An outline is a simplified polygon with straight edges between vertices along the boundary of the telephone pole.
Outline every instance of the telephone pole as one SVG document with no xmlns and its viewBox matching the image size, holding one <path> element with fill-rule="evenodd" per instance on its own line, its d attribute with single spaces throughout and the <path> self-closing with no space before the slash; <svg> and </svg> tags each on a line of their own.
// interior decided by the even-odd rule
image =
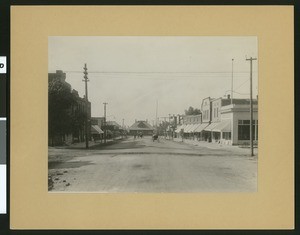
<svg viewBox="0 0 300 235">
<path fill-rule="evenodd" d="M 123 117 L 122 122 L 122 139 L 124 137 L 125 133 L 124 119 Z"/>
<path fill-rule="evenodd" d="M 85 124 L 85 135 L 86 149 L 90 148 L 89 147 L 89 143 L 88 128 L 89 124 L 88 126 L 88 117 L 89 119 L 88 114 L 89 114 L 88 109 L 88 91 L 87 82 L 89 81 L 88 78 L 87 65 L 85 62 L 85 65 L 83 69 L 84 69 L 84 80 L 83 80 L 85 83 L 85 109 L 86 113 Z"/>
<path fill-rule="evenodd" d="M 234 59 L 232 59 L 232 75 L 231 88 L 231 104 L 233 104 L 233 63 Z"/>
<path fill-rule="evenodd" d="M 106 105 L 109 103 L 105 102 L 103 103 L 104 105 L 104 127 L 105 125 L 104 132 L 104 143 L 106 143 L 106 136 L 107 132 L 106 127 Z"/>
<path fill-rule="evenodd" d="M 171 114 L 169 114 L 169 130 L 168 128 L 169 141 L 171 139 L 171 135 L 170 137 L 171 133 Z"/>
<path fill-rule="evenodd" d="M 158 116 L 157 118 L 158 112 L 158 99 L 156 102 L 156 117 L 155 121 L 156 129 L 156 133 L 158 130 Z"/>
<path fill-rule="evenodd" d="M 252 93 L 252 64 L 253 60 L 257 60 L 257 58 L 254 58 L 250 57 L 250 59 L 246 59 L 246 61 L 250 61 L 250 142 L 251 156 L 254 156 L 253 149 L 253 128 L 252 130 L 253 122 L 253 110 Z"/>
</svg>

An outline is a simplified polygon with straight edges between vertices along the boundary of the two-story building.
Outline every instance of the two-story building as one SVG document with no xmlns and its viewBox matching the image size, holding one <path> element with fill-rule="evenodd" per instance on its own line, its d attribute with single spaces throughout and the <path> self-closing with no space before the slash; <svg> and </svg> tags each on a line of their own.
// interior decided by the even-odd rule
<svg viewBox="0 0 300 235">
<path fill-rule="evenodd" d="M 53 146 L 55 145 L 68 144 L 76 142 L 81 142 L 85 141 L 86 136 L 85 129 L 85 125 L 88 125 L 87 132 L 89 140 L 91 136 L 91 125 L 90 121 L 91 115 L 91 103 L 84 98 L 86 97 L 81 98 L 76 90 L 72 89 L 71 85 L 66 81 L 66 73 L 61 70 L 58 70 L 54 73 L 48 73 L 48 119 L 49 133 L 48 144 Z M 68 106 L 65 101 L 63 108 L 61 104 L 63 99 L 68 100 Z M 85 123 L 87 118 L 88 122 Z M 64 114 L 62 119 L 62 113 Z M 68 127 L 68 130 L 65 128 Z M 65 129 L 64 131 L 61 129 Z"/>
<path fill-rule="evenodd" d="M 214 131 L 219 131 L 221 137 L 220 139 L 220 143 L 228 144 L 233 145 L 249 145 L 250 141 L 250 110 L 249 99 L 248 104 L 244 101 L 235 103 L 225 106 L 221 107 L 221 117 L 222 121 L 221 124 L 215 127 Z M 258 145 L 258 109 L 257 100 L 253 100 L 253 118 L 252 129 L 254 144 Z"/>
<path fill-rule="evenodd" d="M 205 132 L 205 128 L 211 124 L 212 114 L 212 102 L 213 98 L 209 97 L 208 97 L 202 100 L 201 108 L 202 116 L 202 121 L 201 125 L 198 126 L 195 131 L 198 133 L 198 140 L 210 141 L 211 139 L 211 133 L 206 131 Z"/>
<path fill-rule="evenodd" d="M 248 132 L 246 131 L 247 127 L 243 127 L 245 122 L 249 129 L 250 127 L 250 99 L 230 99 L 230 95 L 226 98 L 219 98 L 211 100 L 211 117 L 210 124 L 204 128 L 204 132 L 207 137 L 208 135 L 208 141 L 227 144 L 235 145 L 246 144 L 250 142 L 250 129 Z M 257 100 L 253 100 L 253 111 L 254 119 L 253 126 L 254 130 L 257 130 Z M 237 120 L 241 120 L 239 125 Z M 240 135 L 236 134 L 240 132 Z M 255 138 L 257 141 L 257 135 Z"/>
<path fill-rule="evenodd" d="M 202 119 L 202 114 L 197 114 L 199 115 L 182 115 L 180 119 L 181 120 L 177 126 L 175 132 L 177 137 L 184 137 L 182 136 L 183 134 L 185 138 L 194 138 L 196 133 L 195 131 L 198 126 L 201 125 Z"/>
</svg>

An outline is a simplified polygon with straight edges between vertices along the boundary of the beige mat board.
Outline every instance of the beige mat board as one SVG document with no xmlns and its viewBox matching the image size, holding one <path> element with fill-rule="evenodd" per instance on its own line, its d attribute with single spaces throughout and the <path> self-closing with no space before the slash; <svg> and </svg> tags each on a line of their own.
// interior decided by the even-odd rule
<svg viewBox="0 0 300 235">
<path fill-rule="evenodd" d="M 11 102 L 10 145 L 11 151 L 10 221 L 12 229 L 171 229 L 290 229 L 294 227 L 294 108 L 293 19 L 293 7 L 288 6 L 120 6 L 13 6 L 11 10 Z M 48 125 L 47 121 L 48 113 L 48 36 L 258 36 L 259 104 L 259 145 L 258 168 L 258 193 L 227 193 L 133 194 L 126 193 L 114 194 L 82 193 L 48 193 L 47 189 Z"/>
</svg>

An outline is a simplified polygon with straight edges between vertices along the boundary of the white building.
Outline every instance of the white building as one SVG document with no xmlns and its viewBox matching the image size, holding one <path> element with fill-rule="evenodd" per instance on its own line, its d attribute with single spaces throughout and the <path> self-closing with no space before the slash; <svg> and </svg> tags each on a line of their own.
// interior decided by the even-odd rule
<svg viewBox="0 0 300 235">
<path fill-rule="evenodd" d="M 218 143 L 234 145 L 249 145 L 250 141 L 250 99 L 230 99 L 229 95 L 226 99 L 222 98 L 212 99 L 205 98 L 202 103 L 203 104 L 207 103 L 206 106 L 202 105 L 203 119 L 204 124 L 208 124 L 202 131 L 201 136 L 202 136 L 201 140 Z M 258 134 L 258 121 L 257 106 L 258 102 L 255 98 L 253 101 L 253 136 L 254 144 L 257 144 L 258 137 L 257 132 Z M 206 111 L 207 115 L 204 115 Z"/>
<path fill-rule="evenodd" d="M 221 109 L 221 123 L 212 130 L 220 133 L 220 143 L 228 144 L 233 145 L 249 145 L 250 141 L 250 104 L 234 104 L 230 105 L 224 106 Z M 257 144 L 258 140 L 258 107 L 256 103 L 253 107 L 253 124 L 252 122 L 254 144 L 258 145 Z"/>
</svg>

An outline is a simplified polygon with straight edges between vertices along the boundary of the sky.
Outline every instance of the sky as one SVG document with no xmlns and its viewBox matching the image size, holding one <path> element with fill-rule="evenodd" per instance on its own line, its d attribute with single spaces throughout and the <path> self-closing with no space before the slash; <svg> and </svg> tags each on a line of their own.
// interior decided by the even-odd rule
<svg viewBox="0 0 300 235">
<path fill-rule="evenodd" d="M 107 102 L 107 120 L 116 121 L 121 125 L 123 118 L 125 126 L 131 126 L 135 120 L 147 120 L 151 125 L 154 121 L 156 116 L 156 106 L 159 120 L 174 114 L 184 114 L 184 110 L 191 106 L 200 109 L 202 101 L 205 97 L 219 98 L 231 93 L 231 83 L 233 74 L 233 98 L 250 98 L 250 62 L 245 59 L 253 57 L 258 59 L 258 42 L 255 36 L 240 37 L 165 36 L 161 37 L 151 36 L 58 36 L 50 36 L 48 42 L 48 72 L 59 70 L 66 72 L 66 81 L 71 84 L 72 88 L 78 91 L 81 98 L 85 93 L 85 86 L 83 81 L 83 67 L 86 62 L 88 70 L 88 98 L 92 106 L 92 117 L 104 116 L 104 102 Z M 258 89 L 258 61 L 253 61 L 253 97 L 256 97 Z"/>
</svg>

